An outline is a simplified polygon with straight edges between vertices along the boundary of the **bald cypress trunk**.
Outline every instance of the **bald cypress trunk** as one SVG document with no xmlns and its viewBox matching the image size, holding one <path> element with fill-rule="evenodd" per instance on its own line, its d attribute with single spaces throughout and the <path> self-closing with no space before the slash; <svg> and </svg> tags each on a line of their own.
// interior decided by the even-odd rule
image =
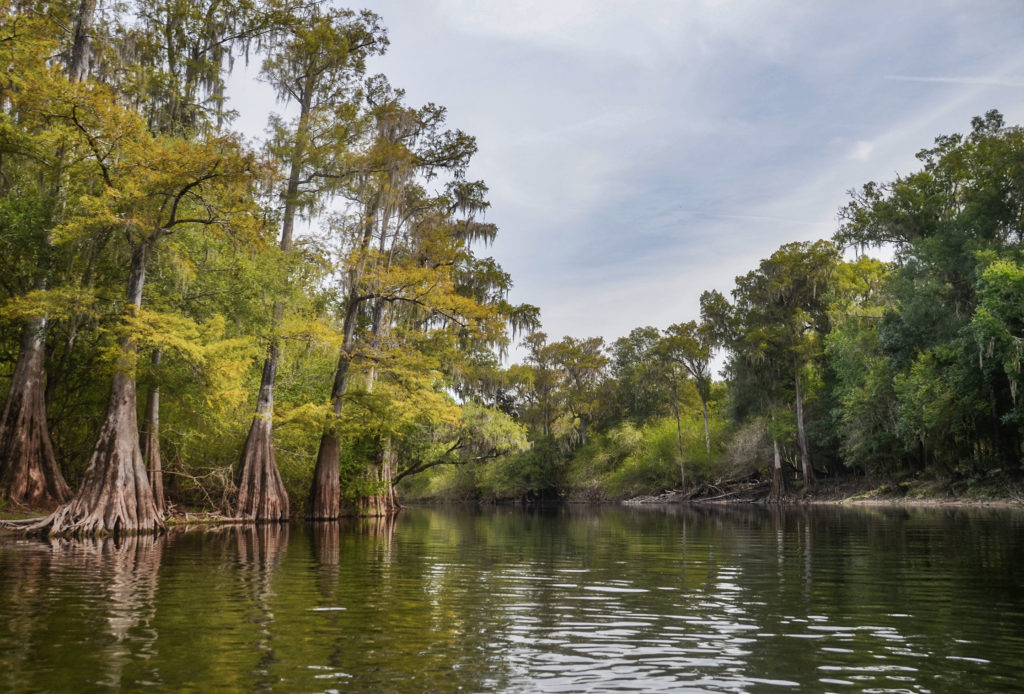
<svg viewBox="0 0 1024 694">
<path fill-rule="evenodd" d="M 145 421 L 140 444 L 157 508 L 161 515 L 165 516 L 167 512 L 163 485 L 161 453 L 159 438 L 159 426 L 160 386 L 158 382 L 154 382 L 150 387 L 147 398 L 145 412 Z M 154 367 L 159 367 L 162 357 L 162 349 L 156 349 L 153 354 L 152 361 Z"/>
<path fill-rule="evenodd" d="M 81 0 L 76 18 L 74 39 L 67 61 L 67 71 L 70 82 L 83 82 L 88 76 L 91 57 L 91 36 L 96 6 L 96 0 Z"/>
<path fill-rule="evenodd" d="M 310 495 L 310 517 L 315 520 L 336 519 L 342 515 L 340 486 L 340 471 L 339 467 L 340 445 L 337 433 L 334 427 L 328 426 L 321 437 Z M 353 289 L 349 297 L 343 329 L 344 337 L 331 391 L 332 411 L 336 417 L 341 414 L 343 406 L 343 398 L 346 388 L 348 373 L 354 347 L 354 334 L 359 302 Z"/>
<path fill-rule="evenodd" d="M 804 480 L 804 492 L 815 487 L 816 482 L 804 425 L 803 399 L 799 369 L 795 377 L 795 391 L 798 441 L 801 459 L 802 472 Z"/>
<path fill-rule="evenodd" d="M 289 518 L 289 500 L 278 470 L 272 436 L 273 398 L 280 348 L 278 340 L 274 337 L 265 360 L 256 410 L 242 454 L 237 480 L 239 488 L 237 514 L 242 517 L 258 521 L 280 521 Z M 307 76 L 306 89 L 300 103 L 299 121 L 284 199 L 280 249 L 286 254 L 293 249 L 294 222 L 297 209 L 300 180 L 305 155 L 304 142 L 308 132 L 312 95 Z M 284 308 L 282 302 L 275 302 L 273 319 L 278 325 L 282 320 Z"/>
<path fill-rule="evenodd" d="M 23 330 L 20 352 L 0 421 L 0 494 L 16 504 L 30 508 L 49 510 L 68 500 L 71 494 L 56 462 L 46 420 L 44 353 L 45 317 L 26 324 Z"/>
<path fill-rule="evenodd" d="M 46 316 L 29 321 L 23 328 L 19 354 L 8 395 L 0 419 L 0 495 L 21 506 L 48 510 L 68 500 L 71 494 L 56 462 L 47 423 L 45 358 Z M 96 0 L 81 0 L 74 25 L 74 42 L 66 57 L 65 66 L 70 82 L 80 82 L 87 78 L 91 51 L 91 36 Z M 61 200 L 61 164 L 59 163 L 49 194 L 53 200 Z M 36 289 L 47 289 L 46 266 L 44 261 L 43 272 L 34 285 Z M 43 234 L 42 245 L 46 251 L 51 243 L 49 232 Z M 62 147 L 55 160 L 61 162 L 64 157 Z"/>
<path fill-rule="evenodd" d="M 163 527 L 162 515 L 158 510 L 149 481 L 139 442 L 134 364 L 137 349 L 130 337 L 121 339 L 122 358 L 113 380 L 105 417 L 81 486 L 71 501 L 58 508 L 52 515 L 27 529 L 52 535 L 98 535 L 160 531 Z M 150 247 L 145 242 L 133 248 L 127 294 L 129 310 L 137 310 L 141 307 L 142 293 Z"/>
<path fill-rule="evenodd" d="M 236 513 L 240 517 L 260 521 L 280 521 L 289 518 L 289 500 L 278 470 L 272 437 L 273 390 L 278 359 L 278 345 L 276 340 L 271 346 L 268 356 L 265 360 L 256 412 L 243 452 L 238 479 L 238 501 Z"/>
<path fill-rule="evenodd" d="M 382 438 L 376 440 L 376 452 L 374 461 L 369 467 L 367 475 L 372 486 L 377 488 L 377 493 L 364 496 L 360 501 L 360 514 L 366 516 L 385 516 L 397 513 L 401 509 L 394 487 L 394 479 L 397 466 L 397 456 L 388 437 Z M 385 301 L 379 297 L 375 302 L 371 326 L 371 349 L 378 349 L 384 329 Z M 371 368 L 367 375 L 367 391 L 372 393 L 376 378 L 376 368 Z"/>
<path fill-rule="evenodd" d="M 774 501 L 780 501 L 783 497 L 786 491 L 785 480 L 783 474 L 780 448 L 777 439 L 773 438 L 773 463 L 771 483 L 771 489 L 769 498 Z"/>
</svg>

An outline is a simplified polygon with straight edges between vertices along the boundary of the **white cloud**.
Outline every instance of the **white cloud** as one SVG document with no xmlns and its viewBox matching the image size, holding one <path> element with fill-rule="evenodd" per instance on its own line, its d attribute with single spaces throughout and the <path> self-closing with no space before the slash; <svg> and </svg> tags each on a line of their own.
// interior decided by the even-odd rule
<svg viewBox="0 0 1024 694">
<path fill-rule="evenodd" d="M 850 158 L 862 161 L 867 161 L 870 157 L 875 148 L 875 144 L 868 141 L 862 140 L 855 143 L 853 148 L 850 154 Z"/>
<path fill-rule="evenodd" d="M 934 83 L 964 85 L 1007 87 L 1015 88 L 1024 87 L 1024 77 L 1003 77 L 999 76 L 983 77 L 927 76 L 916 76 L 886 75 L 883 79 L 894 81 L 900 81 L 926 83 Z"/>
<path fill-rule="evenodd" d="M 525 43 L 557 51 L 583 54 L 592 59 L 619 60 L 649 70 L 695 63 L 703 58 L 716 55 L 722 44 L 731 44 L 768 57 L 785 52 L 790 44 L 786 30 L 792 22 L 776 26 L 775 31 L 764 32 L 763 18 L 768 14 L 795 16 L 798 11 L 795 7 L 784 7 L 727 0 L 690 0 L 684 3 L 661 0 L 519 0 L 514 2 L 482 3 L 471 0 L 436 0 L 435 4 L 445 20 L 459 32 Z"/>
</svg>

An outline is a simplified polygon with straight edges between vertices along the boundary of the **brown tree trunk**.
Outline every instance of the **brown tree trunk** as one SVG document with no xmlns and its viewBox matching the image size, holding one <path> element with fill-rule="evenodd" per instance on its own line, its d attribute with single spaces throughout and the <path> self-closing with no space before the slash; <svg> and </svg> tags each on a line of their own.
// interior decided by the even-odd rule
<svg viewBox="0 0 1024 694">
<path fill-rule="evenodd" d="M 397 457 L 392 448 L 390 439 L 379 440 L 376 441 L 376 453 L 375 460 L 368 470 L 368 476 L 371 482 L 379 491 L 375 494 L 363 497 L 360 503 L 363 516 L 387 516 L 397 513 L 400 509 L 394 487 L 394 478 L 397 465 Z M 383 329 L 384 299 L 378 298 L 374 307 L 371 329 L 371 349 L 378 349 Z M 376 370 L 372 367 L 367 375 L 367 392 L 372 393 L 376 377 Z"/>
<path fill-rule="evenodd" d="M 140 444 L 157 508 L 161 516 L 166 516 L 166 507 L 162 475 L 161 452 L 159 438 L 159 413 L 160 387 L 158 382 L 154 382 L 151 386 L 148 393 L 145 412 L 144 430 L 141 437 Z M 162 357 L 162 349 L 156 349 L 153 354 L 152 361 L 154 367 L 159 367 Z"/>
<path fill-rule="evenodd" d="M 237 515 L 256 521 L 281 521 L 289 518 L 289 500 L 277 466 L 272 437 L 273 397 L 280 346 L 275 337 L 271 343 L 262 374 L 256 412 L 242 454 L 238 477 L 238 496 Z M 313 78 L 307 75 L 306 88 L 300 102 L 300 110 L 295 149 L 291 155 L 289 176 L 285 192 L 280 246 L 282 253 L 289 253 L 293 247 L 293 232 L 304 153 L 312 95 L 309 80 Z M 274 303 L 274 323 L 281 323 L 284 308 L 281 303 Z"/>
<path fill-rule="evenodd" d="M 773 453 L 774 453 L 771 484 L 771 489 L 769 497 L 772 501 L 780 501 L 783 497 L 786 491 L 786 486 L 783 474 L 780 448 L 777 440 L 773 435 Z"/>
<path fill-rule="evenodd" d="M 96 5 L 96 0 L 81 0 L 76 18 L 74 39 L 67 61 L 68 79 L 73 82 L 82 82 L 88 77 L 91 55 L 91 35 Z"/>
<path fill-rule="evenodd" d="M 338 438 L 332 429 L 322 433 L 312 482 L 309 506 L 310 510 L 309 515 L 312 520 L 333 520 L 339 518 L 341 514 L 340 475 L 339 465 L 340 447 Z"/>
<path fill-rule="evenodd" d="M 679 458 L 679 464 L 681 480 L 681 490 L 685 492 L 686 488 L 686 482 L 683 439 L 681 425 L 681 418 L 679 406 L 677 385 L 673 379 L 673 411 L 676 423 L 677 435 L 677 443 Z"/>
<path fill-rule="evenodd" d="M 799 370 L 797 370 L 795 378 L 795 390 L 797 423 L 798 445 L 799 445 L 804 486 L 805 491 L 813 488 L 816 482 L 804 425 L 803 402 Z"/>
<path fill-rule="evenodd" d="M 342 515 L 340 488 L 340 473 L 339 466 L 340 446 L 336 430 L 333 426 L 328 426 L 322 434 L 310 494 L 310 517 L 315 520 L 323 520 L 336 519 Z M 334 378 L 331 395 L 332 407 L 335 417 L 341 414 L 343 407 L 343 399 L 347 383 L 348 372 L 354 347 L 354 334 L 359 305 L 359 298 L 354 287 L 350 291 L 343 328 L 344 337 Z"/>
<path fill-rule="evenodd" d="M 44 362 L 47 319 L 43 317 L 28 322 L 23 328 L 19 354 L 9 393 L 0 420 L 0 495 L 20 505 L 41 509 L 52 509 L 70 499 L 71 493 L 56 463 L 46 417 L 46 378 Z M 87 77 L 91 46 L 91 33 L 95 9 L 95 0 L 82 0 L 76 17 L 74 42 L 65 62 L 70 82 L 81 82 Z M 62 199 L 60 168 L 50 193 L 54 199 Z M 36 289 L 46 289 L 47 282 L 45 274 L 36 281 Z M 43 237 L 43 249 L 51 245 L 48 231 Z M 63 161 L 64 154 L 62 145 L 58 152 L 57 161 Z"/>
<path fill-rule="evenodd" d="M 49 517 L 27 528 L 31 531 L 41 531 L 51 535 L 97 535 L 161 531 L 163 527 L 162 517 L 156 506 L 139 444 L 136 403 L 136 386 L 133 370 L 136 347 L 130 337 L 121 340 L 122 360 L 114 376 L 104 421 L 81 486 L 71 501 L 55 510 Z M 133 248 L 127 294 L 129 310 L 140 308 L 146 268 L 150 247 L 144 243 Z"/>
<path fill-rule="evenodd" d="M 289 517 L 289 500 L 278 470 L 272 438 L 273 393 L 278 357 L 278 347 L 276 342 L 271 346 L 269 355 L 265 361 L 256 413 L 244 448 L 238 476 L 238 500 L 236 516 L 256 521 L 283 521 Z"/>
<path fill-rule="evenodd" d="M 371 465 L 367 473 L 370 480 L 380 490 L 375 494 L 366 495 L 359 500 L 360 516 L 388 516 L 398 513 L 401 508 L 393 484 L 394 476 L 397 465 L 397 457 L 392 448 L 389 440 L 379 444 L 375 463 Z"/>
<path fill-rule="evenodd" d="M 707 400 L 702 399 L 702 408 L 704 428 L 706 448 L 706 454 L 709 461 L 711 457 L 711 444 L 709 422 L 709 412 L 707 402 Z"/>
<path fill-rule="evenodd" d="M 44 352 L 45 317 L 26 324 L 23 330 L 21 346 L 10 389 L 0 420 L 0 495 L 21 506 L 40 509 L 52 509 L 70 498 L 71 493 L 56 463 L 46 420 Z"/>
</svg>

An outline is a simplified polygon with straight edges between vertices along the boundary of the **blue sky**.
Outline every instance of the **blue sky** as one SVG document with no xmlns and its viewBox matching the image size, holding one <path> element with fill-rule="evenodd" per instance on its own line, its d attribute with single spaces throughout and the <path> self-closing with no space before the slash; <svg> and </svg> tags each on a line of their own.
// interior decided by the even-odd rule
<svg viewBox="0 0 1024 694">
<path fill-rule="evenodd" d="M 831 237 L 848 189 L 916 170 L 914 155 L 940 134 L 967 131 L 971 117 L 997 107 L 1011 124 L 1024 123 L 1024 0 L 997 2 L 910 1 L 546 0 L 376 0 L 362 4 L 381 15 L 392 39 L 388 54 L 369 65 L 406 91 L 410 105 L 433 101 L 449 108 L 449 125 L 477 136 L 480 150 L 469 172 L 491 186 L 489 219 L 501 228 L 491 252 L 516 281 L 512 300 L 540 305 L 545 332 L 552 338 L 601 336 L 610 341 L 643 324 L 659 327 L 698 316 L 698 297 L 705 288 L 728 292 L 736 275 L 744 274 L 784 242 Z M 254 115 L 269 98 L 256 89 L 235 89 L 234 107 Z M 262 122 L 245 118 L 238 124 L 256 136 Z"/>
</svg>

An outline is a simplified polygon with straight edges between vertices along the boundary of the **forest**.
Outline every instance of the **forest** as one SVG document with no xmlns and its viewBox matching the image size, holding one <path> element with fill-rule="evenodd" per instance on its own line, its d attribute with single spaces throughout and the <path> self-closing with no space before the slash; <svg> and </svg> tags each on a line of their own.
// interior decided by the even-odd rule
<svg viewBox="0 0 1024 694">
<path fill-rule="evenodd" d="M 528 430 L 532 448 L 480 467 L 446 471 L 409 491 L 430 498 L 563 497 L 582 500 L 610 500 L 682 489 L 681 498 L 722 498 L 745 484 L 761 487 L 764 501 L 799 500 L 814 492 L 820 480 L 855 480 L 897 493 L 927 480 L 936 496 L 962 496 L 971 489 L 1019 499 L 1024 413 L 1018 394 L 1024 348 L 1024 132 L 993 110 L 972 120 L 969 134 L 942 135 L 917 155 L 920 170 L 884 183 L 869 182 L 848 195 L 832 239 L 786 243 L 746 274 L 736 278 L 729 297 L 711 290 L 699 295 L 699 318 L 664 327 L 639 327 L 607 346 L 601 338 L 550 340 L 540 331 L 528 336 L 525 364 L 506 369 L 492 387 L 490 403 L 512 414 Z M 724 365 L 721 379 L 715 380 L 715 359 Z"/>
<path fill-rule="evenodd" d="M 499 229 L 486 219 L 488 186 L 467 176 L 477 145 L 472 135 L 447 127 L 444 106 L 407 104 L 404 91 L 370 69 L 389 44 L 386 28 L 376 14 L 288 0 L 140 0 L 106 9 L 89 0 L 4 2 L 0 41 L 0 394 L 0 503 L 5 510 L 44 512 L 17 523 L 34 533 L 83 535 L 160 530 L 174 510 L 204 510 L 251 521 L 392 514 L 403 500 L 610 500 L 674 489 L 698 496 L 744 480 L 768 485 L 772 501 L 813 490 L 820 478 L 988 480 L 1015 485 L 1021 474 L 1023 420 L 1017 386 L 1024 357 L 1024 138 L 994 110 L 974 119 L 967 135 L 943 135 L 919 155 L 919 171 L 852 192 L 831 240 L 787 243 L 737 281 L 729 296 L 710 290 L 699 295 L 699 318 L 664 327 L 639 327 L 608 345 L 599 337 L 548 340 L 537 307 L 509 302 L 512 279 L 486 251 Z M 238 60 L 254 65 L 279 99 L 262 142 L 237 133 L 225 87 Z M 695 296 L 678 298 L 680 316 L 698 314 Z M 525 349 L 523 364 L 506 363 L 512 345 Z"/>
</svg>

